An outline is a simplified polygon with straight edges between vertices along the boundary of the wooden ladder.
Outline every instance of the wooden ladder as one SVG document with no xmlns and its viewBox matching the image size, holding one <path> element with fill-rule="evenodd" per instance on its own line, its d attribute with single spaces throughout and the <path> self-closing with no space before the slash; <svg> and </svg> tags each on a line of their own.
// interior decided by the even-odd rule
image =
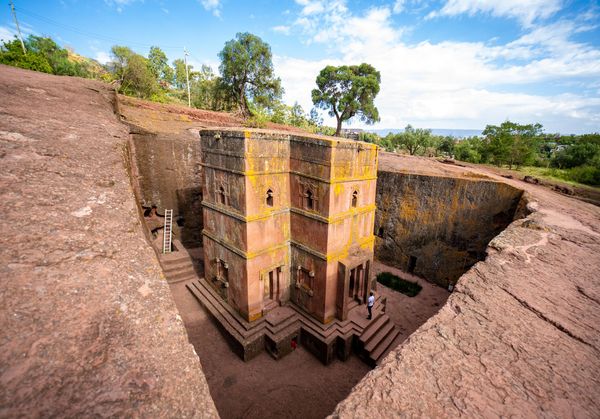
<svg viewBox="0 0 600 419">
<path fill-rule="evenodd" d="M 163 253 L 171 253 L 172 243 L 172 224 L 173 210 L 166 209 L 165 212 L 164 228 L 163 247 Z"/>
</svg>

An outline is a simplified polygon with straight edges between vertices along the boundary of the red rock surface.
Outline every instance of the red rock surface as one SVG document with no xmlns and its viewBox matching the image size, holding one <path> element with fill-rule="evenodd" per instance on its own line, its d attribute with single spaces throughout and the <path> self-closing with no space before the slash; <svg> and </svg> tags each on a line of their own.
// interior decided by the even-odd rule
<svg viewBox="0 0 600 419">
<path fill-rule="evenodd" d="M 128 129 L 116 119 L 111 106 L 112 94 L 104 84 L 88 80 L 53 76 L 0 66 L 0 211 L 2 215 L 0 268 L 0 417 L 78 417 L 107 416 L 132 417 L 216 417 L 217 413 L 196 355 L 190 344 L 153 251 L 144 238 L 125 165 L 124 147 L 128 137 Z"/>
<path fill-rule="evenodd" d="M 192 131 L 194 138 L 197 138 L 197 129 L 212 127 L 239 127 L 244 125 L 244 119 L 230 113 L 191 108 L 180 105 L 156 103 L 119 94 L 120 113 L 124 120 L 154 133 L 187 134 Z M 296 127 L 268 122 L 264 128 L 273 130 L 305 133 L 304 131 Z"/>
<path fill-rule="evenodd" d="M 501 417 L 600 417 L 600 208 L 557 194 L 539 186 L 502 178 L 482 169 L 465 169 L 476 175 L 485 175 L 526 190 L 532 212 L 525 220 L 516 221 L 490 243 L 486 260 L 477 264 L 460 279 L 454 292 L 437 315 L 431 318 L 385 359 L 378 368 L 370 372 L 336 408 L 333 417 Z M 421 159 L 399 158 L 397 166 L 392 165 L 387 169 L 405 171 L 404 163 L 427 171 Z M 448 170 L 429 160 L 430 172 Z"/>
</svg>

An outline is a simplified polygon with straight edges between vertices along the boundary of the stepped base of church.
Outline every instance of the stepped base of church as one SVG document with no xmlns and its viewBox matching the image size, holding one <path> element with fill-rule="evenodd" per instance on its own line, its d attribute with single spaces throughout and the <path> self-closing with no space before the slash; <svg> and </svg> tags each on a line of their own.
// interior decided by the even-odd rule
<svg viewBox="0 0 600 419">
<path fill-rule="evenodd" d="M 398 329 L 385 313 L 385 299 L 378 299 L 373 310 L 373 320 L 367 320 L 367 310 L 365 305 L 358 305 L 349 310 L 347 320 L 343 321 L 336 320 L 324 325 L 306 313 L 299 307 L 291 303 L 273 308 L 260 319 L 252 322 L 247 322 L 220 297 L 203 277 L 187 283 L 187 288 L 212 316 L 221 330 L 228 339 L 232 348 L 243 360 L 248 361 L 265 350 L 274 358 L 278 359 L 292 352 L 296 345 L 300 344 L 312 353 L 326 365 L 336 358 L 346 360 L 354 350 L 363 360 L 373 366 L 397 345 Z"/>
</svg>

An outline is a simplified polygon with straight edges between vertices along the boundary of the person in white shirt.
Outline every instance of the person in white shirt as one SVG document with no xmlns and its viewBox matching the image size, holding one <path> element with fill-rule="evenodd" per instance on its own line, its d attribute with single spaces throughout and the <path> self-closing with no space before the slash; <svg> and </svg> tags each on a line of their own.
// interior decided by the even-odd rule
<svg viewBox="0 0 600 419">
<path fill-rule="evenodd" d="M 372 307 L 374 306 L 375 298 L 373 292 L 370 292 L 370 296 L 368 297 L 367 306 L 368 311 L 368 315 L 367 319 L 369 319 L 369 321 L 372 317 Z"/>
</svg>

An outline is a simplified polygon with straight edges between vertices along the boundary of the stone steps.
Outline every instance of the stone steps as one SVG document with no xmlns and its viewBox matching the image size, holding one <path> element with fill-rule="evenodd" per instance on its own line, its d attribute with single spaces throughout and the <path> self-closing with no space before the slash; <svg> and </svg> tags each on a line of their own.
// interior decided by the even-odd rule
<svg viewBox="0 0 600 419">
<path fill-rule="evenodd" d="M 293 304 L 292 308 L 300 314 L 300 321 L 304 327 L 320 337 L 327 342 L 339 336 L 347 336 L 358 331 L 360 332 L 353 323 L 352 321 L 347 320 L 343 322 L 336 321 L 326 325 L 313 318 L 307 314 L 303 313 L 301 309 L 294 305 Z"/>
<path fill-rule="evenodd" d="M 298 335 L 300 326 L 297 316 L 291 309 L 284 307 L 274 309 L 272 314 L 250 323 L 246 321 L 222 300 L 221 298 L 202 278 L 186 285 L 195 297 L 210 313 L 230 337 L 234 339 L 234 350 L 245 360 L 249 360 L 265 349 L 265 337 L 271 342 L 270 353 L 277 358 L 290 352 L 287 342 L 294 335 Z"/>
<path fill-rule="evenodd" d="M 179 267 L 176 269 L 169 270 L 165 270 L 164 273 L 168 281 L 169 280 L 176 280 L 180 279 L 184 277 L 197 276 L 194 268 L 191 263 L 184 266 Z"/>
<path fill-rule="evenodd" d="M 365 346 L 368 342 L 377 331 L 389 321 L 389 317 L 382 314 L 384 313 L 380 313 L 374 317 L 369 324 L 364 330 L 359 339 Z"/>
<path fill-rule="evenodd" d="M 187 285 L 188 288 L 196 297 L 209 311 L 212 315 L 220 320 L 225 328 L 232 331 L 236 339 L 241 341 L 254 340 L 256 333 L 260 331 L 258 326 L 263 322 L 259 322 L 255 325 L 245 321 L 236 313 L 231 311 L 229 306 L 221 303 L 221 297 L 207 284 L 202 282 L 202 278 Z"/>
<path fill-rule="evenodd" d="M 218 292 L 212 288 L 204 277 L 189 282 L 186 287 L 217 322 L 232 344 L 234 350 L 243 360 L 248 360 L 265 350 L 277 359 L 291 352 L 290 342 L 302 337 L 302 344 L 307 346 L 326 365 L 337 355 L 341 359 L 347 359 L 353 348 L 365 362 L 374 365 L 396 346 L 400 331 L 385 313 L 385 300 L 378 300 L 373 310 L 373 320 L 367 321 L 365 306 L 358 306 L 346 321 L 335 320 L 327 324 L 323 324 L 295 305 L 276 306 L 265 314 L 262 318 L 252 322 L 248 322 L 222 299 Z"/>
<path fill-rule="evenodd" d="M 160 254 L 159 258 L 163 271 L 168 283 L 172 284 L 188 280 L 196 279 L 198 276 L 192 259 L 188 253 L 178 240 L 174 240 L 174 243 L 178 250 L 167 254 Z"/>
<path fill-rule="evenodd" d="M 370 353 L 370 359 L 373 364 L 378 365 L 383 358 L 400 343 L 400 339 L 401 331 L 395 326 L 394 329 L 381 343 L 374 351 Z"/>
<path fill-rule="evenodd" d="M 364 330 L 359 339 L 359 351 L 362 358 L 372 365 L 376 365 L 396 345 L 392 345 L 400 334 L 400 330 L 385 313 L 380 312 L 370 323 Z"/>
</svg>

